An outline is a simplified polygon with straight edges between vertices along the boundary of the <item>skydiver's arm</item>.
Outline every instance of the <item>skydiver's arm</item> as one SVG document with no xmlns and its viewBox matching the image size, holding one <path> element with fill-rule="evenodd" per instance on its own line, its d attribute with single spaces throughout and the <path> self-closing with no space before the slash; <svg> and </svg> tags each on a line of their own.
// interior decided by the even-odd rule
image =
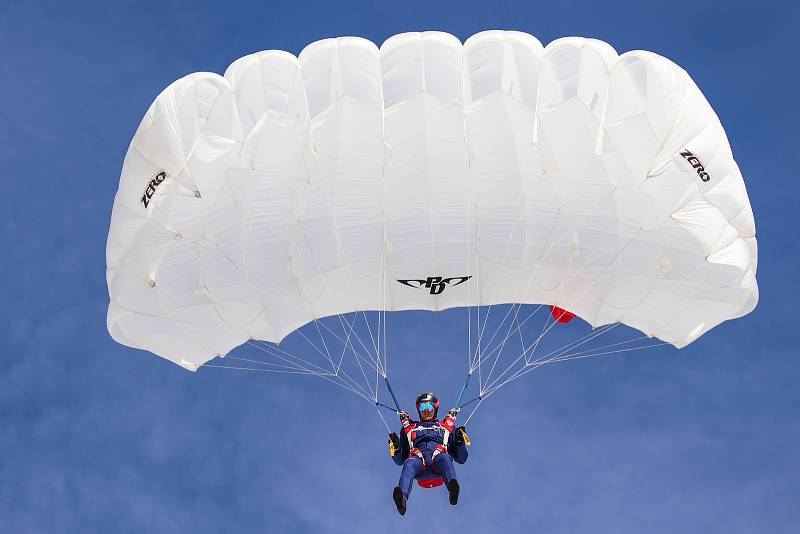
<svg viewBox="0 0 800 534">
<path fill-rule="evenodd" d="M 464 425 L 456 428 L 454 432 L 450 436 L 448 443 L 448 449 L 454 461 L 460 464 L 464 464 L 467 460 L 468 456 L 468 449 L 464 439 L 466 434 Z"/>
<path fill-rule="evenodd" d="M 404 461 L 408 458 L 410 451 L 406 434 L 406 429 L 412 422 L 408 413 L 402 411 L 398 413 L 401 423 L 401 430 L 399 434 L 391 433 L 389 437 L 392 456 L 393 461 L 398 465 L 402 465 Z"/>
<path fill-rule="evenodd" d="M 463 426 L 455 428 L 456 418 L 461 409 L 451 409 L 442 424 L 447 428 L 452 429 L 449 434 L 446 446 L 449 453 L 455 462 L 462 464 L 466 462 L 468 454 L 467 447 L 463 438 Z"/>
<path fill-rule="evenodd" d="M 401 453 L 401 462 L 408 458 L 410 453 L 410 447 L 404 429 L 401 433 L 400 445 Z"/>
</svg>

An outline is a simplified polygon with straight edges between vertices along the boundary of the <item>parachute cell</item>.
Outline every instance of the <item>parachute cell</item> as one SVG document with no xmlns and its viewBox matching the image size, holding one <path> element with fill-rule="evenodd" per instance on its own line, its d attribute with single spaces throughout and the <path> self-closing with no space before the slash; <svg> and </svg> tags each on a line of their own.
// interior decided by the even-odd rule
<svg viewBox="0 0 800 534">
<path fill-rule="evenodd" d="M 361 310 L 429 310 L 508 303 L 548 303 L 560 322 L 574 313 L 594 326 L 621 322 L 681 348 L 721 322 L 748 313 L 757 304 L 755 227 L 744 183 L 719 120 L 687 73 L 665 58 L 641 50 L 618 55 L 608 44 L 592 39 L 562 38 L 544 47 L 532 36 L 517 32 L 490 31 L 471 36 L 463 45 L 453 35 L 435 32 L 394 35 L 379 48 L 361 38 L 328 39 L 310 45 L 297 57 L 282 51 L 258 52 L 235 61 L 223 76 L 198 72 L 176 81 L 161 93 L 144 116 L 126 156 L 115 201 L 107 247 L 108 329 L 118 342 L 151 351 L 191 370 L 252 338 L 276 342 L 312 319 Z"/>
</svg>

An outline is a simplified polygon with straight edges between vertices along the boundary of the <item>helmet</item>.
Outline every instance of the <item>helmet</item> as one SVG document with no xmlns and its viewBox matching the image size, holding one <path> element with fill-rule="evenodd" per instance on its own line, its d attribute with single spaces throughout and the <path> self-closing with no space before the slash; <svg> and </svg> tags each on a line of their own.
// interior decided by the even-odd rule
<svg viewBox="0 0 800 534">
<path fill-rule="evenodd" d="M 418 414 L 420 414 L 420 406 L 425 403 L 429 403 L 433 405 L 434 413 L 434 418 L 438 417 L 439 400 L 436 395 L 431 392 L 426 392 L 418 395 L 415 402 Z"/>
</svg>

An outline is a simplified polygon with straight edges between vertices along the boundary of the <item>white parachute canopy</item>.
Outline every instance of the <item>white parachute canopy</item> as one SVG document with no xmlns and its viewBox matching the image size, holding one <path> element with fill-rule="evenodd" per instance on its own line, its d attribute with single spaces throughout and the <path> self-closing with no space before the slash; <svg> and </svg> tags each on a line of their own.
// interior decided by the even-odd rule
<svg viewBox="0 0 800 534">
<path fill-rule="evenodd" d="M 538 39 L 520 32 L 487 31 L 462 42 L 443 32 L 405 33 L 390 38 L 379 48 L 366 39 L 347 37 L 313 42 L 297 57 L 282 51 L 264 51 L 237 59 L 224 74 L 194 73 L 175 82 L 159 95 L 141 122 L 126 156 L 115 201 L 107 246 L 108 328 L 115 341 L 146 350 L 193 369 L 251 339 L 277 342 L 310 320 L 358 311 L 430 310 L 499 304 L 551 304 L 575 313 L 593 326 L 622 323 L 681 348 L 719 323 L 749 313 L 757 303 L 755 226 L 744 183 L 718 118 L 687 73 L 667 59 L 645 51 L 618 54 L 602 40 L 562 38 L 543 48 Z"/>
</svg>

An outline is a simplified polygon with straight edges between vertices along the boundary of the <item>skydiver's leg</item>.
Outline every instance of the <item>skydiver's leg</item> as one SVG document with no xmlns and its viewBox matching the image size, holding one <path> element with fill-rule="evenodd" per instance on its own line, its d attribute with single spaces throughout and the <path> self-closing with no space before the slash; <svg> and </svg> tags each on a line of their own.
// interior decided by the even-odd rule
<svg viewBox="0 0 800 534">
<path fill-rule="evenodd" d="M 392 496 L 400 515 L 404 515 L 406 511 L 408 497 L 411 491 L 413 480 L 424 472 L 423 462 L 415 456 L 405 459 L 402 469 L 400 479 L 398 485 L 394 488 Z"/>
<path fill-rule="evenodd" d="M 457 505 L 460 490 L 460 486 L 457 480 L 452 458 L 448 453 L 439 453 L 433 460 L 433 465 L 434 469 L 442 474 L 444 478 L 448 492 L 450 505 Z"/>
<path fill-rule="evenodd" d="M 442 474 L 445 481 L 447 484 L 451 480 L 457 479 L 452 458 L 448 453 L 439 453 L 433 460 L 433 466 L 436 471 Z"/>
<path fill-rule="evenodd" d="M 404 461 L 398 485 L 407 498 L 410 494 L 414 479 L 421 475 L 424 469 L 422 461 L 417 456 L 412 456 Z"/>
</svg>

